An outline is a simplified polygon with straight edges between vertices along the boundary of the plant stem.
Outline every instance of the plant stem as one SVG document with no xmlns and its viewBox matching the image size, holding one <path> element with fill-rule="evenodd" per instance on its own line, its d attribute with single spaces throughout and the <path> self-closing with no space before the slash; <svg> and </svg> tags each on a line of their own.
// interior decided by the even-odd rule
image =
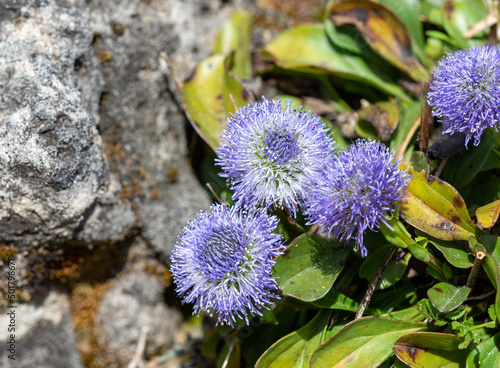
<svg viewBox="0 0 500 368">
<path fill-rule="evenodd" d="M 399 246 L 393 245 L 390 250 L 388 254 L 384 260 L 378 271 L 366 292 L 364 297 L 359 306 L 355 316 L 355 320 L 361 318 L 363 314 L 371 299 L 372 295 L 382 276 L 384 271 L 395 254 Z"/>
<path fill-rule="evenodd" d="M 476 282 L 481 266 L 482 263 L 485 256 L 485 253 L 481 251 L 477 251 L 475 255 L 475 260 L 467 281 L 466 286 L 472 289 L 474 286 Z"/>
</svg>

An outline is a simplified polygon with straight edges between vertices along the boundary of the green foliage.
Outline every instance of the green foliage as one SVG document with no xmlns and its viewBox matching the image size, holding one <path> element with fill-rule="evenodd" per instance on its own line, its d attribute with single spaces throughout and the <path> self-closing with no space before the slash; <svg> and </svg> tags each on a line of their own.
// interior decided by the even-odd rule
<svg viewBox="0 0 500 368">
<path fill-rule="evenodd" d="M 273 211 L 281 220 L 277 231 L 285 235 L 287 251 L 277 258 L 273 273 L 277 280 L 282 298 L 275 309 L 253 319 L 248 326 L 240 322 L 235 330 L 220 327 L 205 335 L 203 354 L 217 366 L 232 367 L 379 367 L 482 367 L 499 367 L 500 360 L 500 226 L 497 222 L 500 212 L 500 135 L 492 129 L 485 132 L 479 145 L 471 146 L 446 160 L 430 161 L 421 145 L 432 146 L 440 135 L 422 129 L 435 121 L 425 113 L 423 81 L 428 81 L 435 65 L 445 52 L 485 44 L 490 36 L 488 26 L 469 34 L 471 28 L 489 15 L 484 1 L 401 0 L 332 0 L 325 9 L 323 23 L 301 24 L 283 30 L 259 50 L 251 45 L 251 15 L 238 11 L 223 26 L 215 42 L 214 54 L 201 62 L 183 86 L 184 105 L 193 126 L 211 148 L 217 147 L 227 117 L 251 99 L 240 79 L 252 79 L 252 71 L 277 88 L 279 96 L 320 115 L 342 150 L 356 137 L 380 139 L 401 157 L 401 167 L 411 178 L 400 199 L 380 224 L 379 233 L 366 232 L 364 240 L 369 255 L 364 259 L 360 256 L 353 241 L 342 244 L 309 226 L 303 218 L 289 219 L 285 209 Z M 201 181 L 209 183 L 220 198 L 231 201 L 231 192 L 213 164 L 215 154 L 207 153 L 199 166 Z M 368 299 L 367 290 L 374 279 L 378 278 L 373 294 Z M 364 307 L 364 317 L 356 319 L 355 313 Z"/>
</svg>

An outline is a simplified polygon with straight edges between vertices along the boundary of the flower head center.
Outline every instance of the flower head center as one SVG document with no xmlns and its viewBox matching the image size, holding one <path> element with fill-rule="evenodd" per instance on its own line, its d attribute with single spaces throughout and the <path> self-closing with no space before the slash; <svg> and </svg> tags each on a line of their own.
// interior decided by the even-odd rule
<svg viewBox="0 0 500 368">
<path fill-rule="evenodd" d="M 204 276 L 212 282 L 221 282 L 225 280 L 233 281 L 240 276 L 244 276 L 249 266 L 250 259 L 248 250 L 249 239 L 242 234 L 238 229 L 221 229 L 213 232 L 205 241 L 199 254 L 204 256 L 199 258 L 199 266 Z"/>
<path fill-rule="evenodd" d="M 264 154 L 267 159 L 278 165 L 284 164 L 296 157 L 299 152 L 297 141 L 295 136 L 289 132 L 285 131 L 269 131 L 265 130 L 264 150 Z"/>
</svg>

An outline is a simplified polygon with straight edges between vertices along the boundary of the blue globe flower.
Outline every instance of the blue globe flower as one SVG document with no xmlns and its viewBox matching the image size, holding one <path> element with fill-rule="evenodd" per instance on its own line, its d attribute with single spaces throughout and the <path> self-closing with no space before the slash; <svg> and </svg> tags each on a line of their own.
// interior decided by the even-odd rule
<svg viewBox="0 0 500 368">
<path fill-rule="evenodd" d="M 234 192 L 234 199 L 237 205 L 250 208 L 260 205 L 266 208 L 286 206 L 294 216 L 310 190 L 313 179 L 320 174 L 331 159 L 335 149 L 335 145 L 321 119 L 303 108 L 294 109 L 289 101 L 282 106 L 281 101 L 263 98 L 261 102 L 250 104 L 242 108 L 228 119 L 220 146 L 216 151 L 218 155 L 217 163 L 225 171 L 221 176 L 227 178 L 231 188 Z"/>
<path fill-rule="evenodd" d="M 309 200 L 306 214 L 309 224 L 319 224 L 324 232 L 333 233 L 335 237 L 341 240 L 347 240 L 355 237 L 361 249 L 362 256 L 366 256 L 367 251 L 363 244 L 363 236 L 366 228 L 376 232 L 381 222 L 385 222 L 382 215 L 391 209 L 393 202 L 401 198 L 398 191 L 407 184 L 409 177 L 398 169 L 399 160 L 394 160 L 394 153 L 378 141 L 358 140 L 339 154 L 317 182 Z"/>
<path fill-rule="evenodd" d="M 470 139 L 474 137 L 474 144 L 478 145 L 484 130 L 489 127 L 497 129 L 500 113 L 500 52 L 498 47 L 484 46 L 448 53 L 443 60 L 439 62 L 433 76 L 428 97 L 428 102 L 433 108 L 433 115 L 438 116 L 444 127 L 444 133 L 466 132 L 466 146 Z"/>
<path fill-rule="evenodd" d="M 212 204 L 210 213 L 202 211 L 183 228 L 171 255 L 171 271 L 178 295 L 183 297 L 183 303 L 194 303 L 194 313 L 198 314 L 202 309 L 210 315 L 218 314 L 218 322 L 233 325 L 237 318 L 245 319 L 248 325 L 248 312 L 252 315 L 262 315 L 259 309 L 273 306 L 272 298 L 276 298 L 277 283 L 271 275 L 271 268 L 275 263 L 274 259 L 284 251 L 282 236 L 273 232 L 278 223 L 278 219 L 261 211 L 246 211 L 234 206 Z"/>
</svg>

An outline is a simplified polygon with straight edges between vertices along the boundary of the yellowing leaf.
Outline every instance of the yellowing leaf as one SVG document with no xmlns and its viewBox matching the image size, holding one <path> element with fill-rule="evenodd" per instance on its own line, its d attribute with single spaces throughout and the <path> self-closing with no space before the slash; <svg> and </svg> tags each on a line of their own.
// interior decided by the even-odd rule
<svg viewBox="0 0 500 368">
<path fill-rule="evenodd" d="M 498 219 L 500 212 L 500 200 L 498 200 L 484 206 L 480 207 L 476 210 L 476 216 L 478 224 L 483 228 L 486 229 L 493 227 Z"/>
<path fill-rule="evenodd" d="M 252 17 L 247 11 L 236 11 L 227 22 L 225 22 L 221 31 L 217 37 L 214 48 L 214 53 L 218 54 L 219 53 L 227 56 L 233 52 L 231 71 L 237 76 L 243 79 L 248 79 L 252 76 L 251 53 L 250 30 L 252 22 Z"/>
<path fill-rule="evenodd" d="M 436 238 L 443 240 L 468 240 L 470 236 L 475 236 L 477 229 L 472 222 L 468 213 L 465 203 L 459 193 L 449 184 L 439 179 L 432 176 L 426 176 L 425 172 L 415 173 L 411 166 L 407 173 L 413 177 L 403 192 L 404 197 L 398 201 L 400 208 L 401 217 L 407 222 L 416 228 Z"/>
<path fill-rule="evenodd" d="M 330 9 L 330 18 L 336 26 L 341 26 L 347 24 L 353 25 L 360 30 L 366 40 L 373 50 L 389 62 L 398 68 L 404 71 L 416 81 L 423 81 L 429 79 L 429 74 L 413 54 L 411 44 L 411 38 L 407 28 L 400 18 L 384 5 L 372 1 L 364 0 L 346 0 L 348 1 L 335 2 Z"/>
<path fill-rule="evenodd" d="M 247 104 L 250 96 L 240 83 L 229 74 L 225 67 L 225 57 L 219 54 L 208 58 L 202 61 L 197 67 L 194 74 L 183 84 L 183 95 L 187 111 L 193 126 L 200 136 L 213 148 L 217 147 L 220 139 L 219 135 L 222 131 L 229 113 L 235 113 L 235 108 L 233 102 L 237 107 L 241 107 Z"/>
</svg>

